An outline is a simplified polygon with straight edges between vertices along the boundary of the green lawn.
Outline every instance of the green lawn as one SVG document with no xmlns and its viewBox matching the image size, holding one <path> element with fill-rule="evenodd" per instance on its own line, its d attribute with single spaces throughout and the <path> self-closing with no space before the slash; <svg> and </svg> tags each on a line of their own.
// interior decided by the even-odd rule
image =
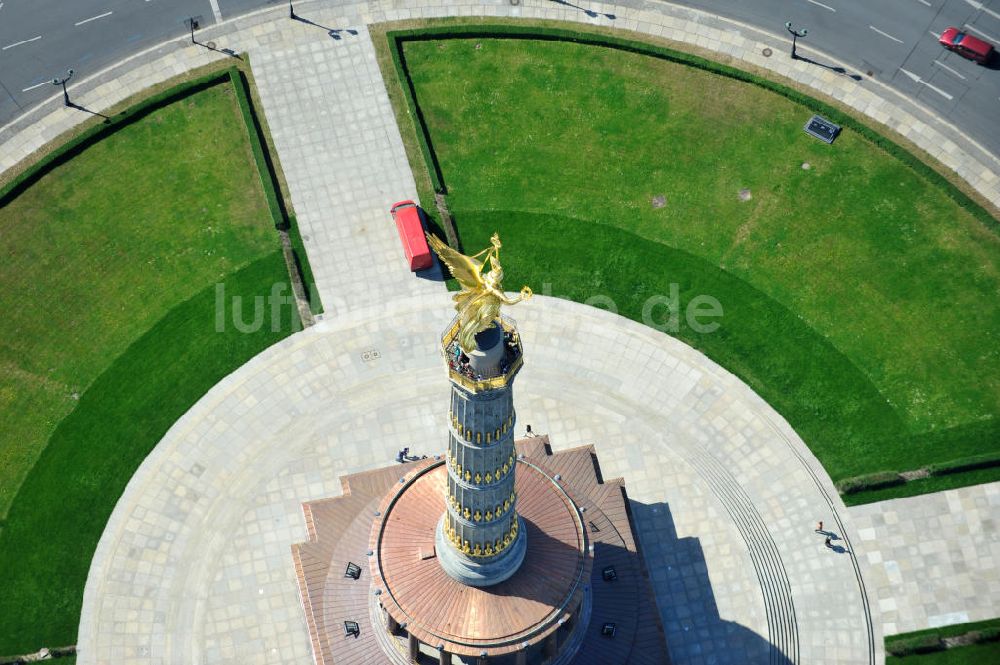
<svg viewBox="0 0 1000 665">
<path fill-rule="evenodd" d="M 0 565 L 4 587 L 0 597 L 0 655 L 22 653 L 75 642 L 83 586 L 93 550 L 114 504 L 139 463 L 179 416 L 221 378 L 301 325 L 290 305 L 276 327 L 266 318 L 259 332 L 243 334 L 228 320 L 223 333 L 216 329 L 216 284 L 224 283 L 227 296 L 267 296 L 275 282 L 288 283 L 288 275 L 250 151 L 245 128 L 230 85 L 218 85 L 164 107 L 105 138 L 46 175 L 0 211 L 0 280 L 5 286 L 0 301 L 5 324 L 0 335 L 0 507 Z"/>
<path fill-rule="evenodd" d="M 640 320 L 646 299 L 679 284 L 682 307 L 694 295 L 708 294 L 723 304 L 719 331 L 703 335 L 682 324 L 677 335 L 744 379 L 786 417 L 816 453 L 834 479 L 885 469 L 902 470 L 982 452 L 984 436 L 941 436 L 942 431 L 992 429 L 1000 409 L 1000 307 L 1000 239 L 938 187 L 849 131 L 829 147 L 801 131 L 811 111 L 762 88 L 646 56 L 572 43 L 523 40 L 457 39 L 406 42 L 404 54 L 448 192 L 448 202 L 465 249 L 486 247 L 489 234 L 498 229 L 505 241 L 508 289 L 526 282 L 539 291 L 582 301 L 596 295 L 612 296 L 621 314 Z M 662 194 L 667 204 L 656 209 L 650 202 Z M 746 187 L 753 198 L 744 202 L 737 194 Z M 652 323 L 662 324 L 663 309 L 654 312 Z"/>
</svg>

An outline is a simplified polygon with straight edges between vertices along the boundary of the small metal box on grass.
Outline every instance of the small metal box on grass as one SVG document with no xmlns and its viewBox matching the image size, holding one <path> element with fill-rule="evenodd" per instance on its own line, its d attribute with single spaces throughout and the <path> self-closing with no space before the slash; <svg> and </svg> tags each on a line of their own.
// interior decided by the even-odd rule
<svg viewBox="0 0 1000 665">
<path fill-rule="evenodd" d="M 804 127 L 805 132 L 831 145 L 841 131 L 841 127 L 817 115 L 813 115 L 809 120 Z"/>
</svg>

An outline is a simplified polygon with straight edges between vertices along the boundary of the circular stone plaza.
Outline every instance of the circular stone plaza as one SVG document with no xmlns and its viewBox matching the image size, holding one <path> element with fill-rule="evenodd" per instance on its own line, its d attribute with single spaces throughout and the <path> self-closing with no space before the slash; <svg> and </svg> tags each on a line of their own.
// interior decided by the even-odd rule
<svg viewBox="0 0 1000 665">
<path fill-rule="evenodd" d="M 326 312 L 314 325 L 265 351 L 217 384 L 172 427 L 134 475 L 105 528 L 87 578 L 78 641 L 81 665 L 254 664 L 465 662 L 859 663 L 883 663 L 883 635 L 1000 615 L 995 531 L 979 529 L 996 514 L 997 483 L 913 500 L 937 531 L 923 533 L 901 507 L 846 508 L 820 463 L 779 414 L 732 374 L 675 338 L 596 307 L 540 295 L 510 310 L 523 356 L 506 417 L 490 426 L 517 457 L 481 467 L 517 475 L 517 501 L 502 507 L 506 531 L 483 541 L 483 560 L 524 557 L 518 568 L 483 573 L 509 579 L 480 588 L 457 563 L 438 563 L 442 548 L 467 546 L 445 514 L 461 517 L 466 508 L 452 502 L 456 450 L 453 384 L 441 356 L 442 335 L 452 316 L 452 301 L 440 282 L 417 279 L 407 269 L 387 210 L 393 201 L 418 197 L 369 34 L 371 24 L 421 17 L 485 15 L 610 25 L 724 53 L 829 94 L 896 129 L 955 169 L 993 203 L 1000 201 L 995 163 L 979 160 L 945 137 L 949 128 L 897 97 L 760 52 L 787 48 L 782 38 L 661 2 L 639 8 L 591 3 L 493 2 L 376 2 L 334 7 L 303 1 L 313 23 L 277 20 L 284 8 L 268 9 L 206 29 L 202 39 L 248 55 Z M 99 110 L 160 80 L 222 58 L 226 54 L 179 42 L 135 56 L 77 90 L 77 102 Z M 3 146 L 4 169 L 80 121 L 71 110 L 51 105 Z M 336 41 L 316 25 L 353 29 Z M 832 549 L 814 529 L 820 519 L 835 540 Z M 400 449 L 422 459 L 397 464 Z"/>
</svg>

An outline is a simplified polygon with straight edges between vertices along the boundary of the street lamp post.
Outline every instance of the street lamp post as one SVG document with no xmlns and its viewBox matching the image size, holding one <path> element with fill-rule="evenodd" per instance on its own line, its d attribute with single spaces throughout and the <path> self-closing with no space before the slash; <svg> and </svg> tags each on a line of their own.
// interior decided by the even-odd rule
<svg viewBox="0 0 1000 665">
<path fill-rule="evenodd" d="M 60 78 L 53 78 L 53 85 L 61 85 L 64 97 L 64 104 L 67 106 L 72 106 L 68 94 L 66 85 L 74 73 L 74 69 L 68 69 L 66 77 Z"/>
<path fill-rule="evenodd" d="M 807 35 L 807 29 L 803 28 L 799 30 L 794 29 L 792 24 L 790 21 L 785 23 L 786 29 L 792 34 L 793 38 L 791 53 L 791 59 L 797 59 L 796 50 L 796 42 L 797 38 L 804 37 Z"/>
<path fill-rule="evenodd" d="M 194 17 L 189 18 L 190 31 L 190 35 L 192 44 L 197 44 L 194 34 L 195 30 L 199 27 L 199 23 Z"/>
<path fill-rule="evenodd" d="M 289 15 L 290 19 L 295 19 L 296 17 L 294 10 L 293 4 L 293 0 L 289 0 L 288 5 L 289 3 Z"/>
</svg>

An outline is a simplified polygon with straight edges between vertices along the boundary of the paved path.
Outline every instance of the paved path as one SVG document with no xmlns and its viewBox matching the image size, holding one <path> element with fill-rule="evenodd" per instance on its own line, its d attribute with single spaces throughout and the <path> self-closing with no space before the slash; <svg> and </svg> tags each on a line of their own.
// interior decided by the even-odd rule
<svg viewBox="0 0 1000 665">
<path fill-rule="evenodd" d="M 808 38 L 799 41 L 800 53 L 826 64 L 825 57 L 812 51 L 812 46 L 833 55 L 866 76 L 891 85 L 896 91 L 940 114 L 995 154 L 1000 154 L 1000 135 L 995 130 L 994 118 L 1000 87 L 1000 76 L 941 48 L 935 37 L 946 25 L 960 26 L 997 44 L 1000 39 L 1000 1 L 992 0 L 883 0 L 879 2 L 758 0 L 723 2 L 719 0 L 682 0 L 678 3 L 781 34 L 786 20 L 809 28 Z M 221 21 L 279 3 L 275 0 L 172 0 L 168 2 L 139 2 L 132 0 L 0 0 L 0 60 L 0 125 L 4 125 L 26 110 L 60 93 L 51 83 L 52 76 L 65 74 L 66 67 L 76 67 L 78 77 L 103 69 L 121 58 L 162 42 L 188 35 L 188 17 L 197 17 L 202 31 Z M 633 8 L 649 8 L 652 0 L 617 0 L 617 4 Z M 304 12 L 310 3 L 301 0 L 294 5 Z M 343 4 L 346 0 L 322 0 L 324 5 Z M 617 16 L 628 15 L 619 7 L 614 10 Z M 521 0 L 528 5 L 539 0 Z"/>
<path fill-rule="evenodd" d="M 269 349 L 218 385 L 172 428 L 132 479 L 102 537 L 87 584 L 79 642 L 81 664 L 308 663 L 311 654 L 288 546 L 305 536 L 300 502 L 339 493 L 340 475 L 389 464 L 399 447 L 434 455 L 445 446 L 448 384 L 435 344 L 450 317 L 450 303 L 443 289 L 436 297 L 411 298 L 381 309 L 330 319 Z M 869 626 L 855 565 L 853 532 L 836 494 L 804 446 L 779 416 L 733 376 L 673 338 L 600 310 L 548 297 L 514 308 L 524 338 L 526 363 L 514 389 L 520 427 L 549 433 L 556 449 L 595 442 L 605 477 L 625 477 L 674 659 L 679 663 L 880 663 L 881 631 Z M 828 551 L 812 528 L 818 518 L 840 534 L 846 551 Z M 771 643 L 779 645 L 788 660 L 768 658 Z M 869 655 L 869 629 L 877 651 Z"/>
<path fill-rule="evenodd" d="M 985 198 L 1000 207 L 1000 160 L 979 148 L 931 110 L 874 81 L 857 82 L 815 65 L 782 57 L 789 47 L 784 34 L 765 33 L 743 24 L 665 2 L 646 2 L 640 8 L 583 1 L 559 4 L 543 0 L 524 0 L 516 7 L 502 0 L 412 0 L 405 3 L 375 0 L 333 8 L 303 0 L 295 4 L 297 13 L 325 26 L 339 28 L 414 17 L 473 15 L 542 18 L 616 27 L 703 48 L 734 59 L 740 66 L 774 72 L 847 104 L 878 123 L 885 123 L 954 170 Z M 137 55 L 72 86 L 75 102 L 99 112 L 152 84 L 186 70 L 224 56 L 179 38 Z M 302 25 L 288 20 L 286 7 L 277 7 L 221 23 L 199 32 L 201 42 L 213 41 L 221 48 L 250 51 L 255 57 L 284 43 L 296 43 L 303 39 Z M 62 107 L 60 98 L 54 99 L 0 130 L 0 171 L 5 171 L 90 115 Z M 831 64 L 843 64 L 820 52 L 810 52 Z M 324 32 L 316 27 L 316 39 L 324 38 Z M 330 85 L 327 79 L 317 79 L 316 85 Z M 765 48 L 774 53 L 770 58 L 763 55 Z"/>
<path fill-rule="evenodd" d="M 337 493 L 341 474 L 384 464 L 402 444 L 432 452 L 442 438 L 446 391 L 434 345 L 449 314 L 448 299 L 439 284 L 414 278 L 403 268 L 386 209 L 392 201 L 415 192 L 364 24 L 329 15 L 322 24 L 356 28 L 335 41 L 313 26 L 291 23 L 283 34 L 264 34 L 249 55 L 328 314 L 329 322 L 266 353 L 220 385 L 176 425 L 135 477 L 111 520 L 93 564 L 79 639 L 81 662 L 190 663 L 299 663 L 308 660 L 308 642 L 292 575 L 288 546 L 304 534 L 299 502 Z M 573 304 L 544 300 L 537 311 L 555 311 L 539 336 L 525 321 L 525 340 L 538 348 L 535 387 L 527 369 L 519 385 L 519 412 L 563 447 L 593 440 L 599 445 L 607 474 L 627 477 L 665 620 L 676 661 L 769 662 L 772 647 L 795 662 L 868 662 L 870 645 L 855 638 L 872 632 L 872 644 L 880 643 L 877 626 L 870 626 L 852 554 L 829 553 L 807 526 L 821 513 L 831 523 L 830 488 L 821 487 L 794 453 L 805 451 L 790 430 L 769 424 L 781 420 L 733 378 L 677 342 L 617 318 Z M 831 611 L 824 598 L 851 587 L 855 599 Z"/>
<path fill-rule="evenodd" d="M 991 619 L 1000 616 L 1000 481 L 987 484 L 850 508 L 849 513 L 861 537 L 856 546 L 865 553 L 863 557 L 865 576 L 877 601 L 886 635 L 950 624 Z"/>
<path fill-rule="evenodd" d="M 82 663 L 305 663 L 311 657 L 288 548 L 305 536 L 299 502 L 337 493 L 340 475 L 385 464 L 402 445 L 430 453 L 444 446 L 447 386 L 434 345 L 450 314 L 442 287 L 401 270 L 386 206 L 413 189 L 364 26 L 374 21 L 419 15 L 474 14 L 516 15 L 601 23 L 573 7 L 536 3 L 407 4 L 377 3 L 323 10 L 304 2 L 296 8 L 317 24 L 359 31 L 335 41 L 314 26 L 278 19 L 278 9 L 220 25 L 203 35 L 223 47 L 249 51 L 272 130 L 328 313 L 326 321 L 271 348 L 219 384 L 173 427 L 136 474 L 113 513 L 94 558 L 86 589 L 79 641 Z M 631 322 L 581 305 L 542 298 L 513 312 L 523 323 L 527 365 L 517 384 L 520 422 L 552 435 L 556 448 L 595 442 L 607 477 L 625 476 L 676 662 L 766 663 L 773 644 L 793 663 L 881 662 L 880 617 L 870 620 L 858 564 L 881 552 L 861 542 L 821 468 L 785 422 L 742 383 L 682 343 Z M 941 136 L 939 124 L 831 73 L 760 55 L 765 46 L 781 51 L 784 44 L 715 18 L 657 3 L 644 11 L 588 4 L 615 17 L 615 25 L 711 49 L 817 87 L 899 130 L 940 157 L 994 202 L 1000 201 L 995 165 L 978 162 Z M 199 47 L 168 44 L 79 86 L 76 100 L 98 111 L 147 85 L 218 57 Z M 0 168 L 7 168 L 80 120 L 80 115 L 61 107 L 20 126 L 0 147 Z M 841 551 L 826 550 L 811 525 L 820 518 L 840 536 Z"/>
<path fill-rule="evenodd" d="M 347 304 L 348 295 L 371 302 L 402 296 L 440 292 L 440 270 L 415 280 L 404 262 L 396 229 L 388 218 L 389 207 L 398 200 L 417 197 L 415 185 L 366 27 L 358 22 L 355 36 L 345 30 L 340 40 L 331 40 L 324 30 L 310 24 L 289 22 L 287 41 L 251 51 L 251 62 L 272 135 L 289 186 L 291 198 L 327 316 L 336 316 Z"/>
</svg>

